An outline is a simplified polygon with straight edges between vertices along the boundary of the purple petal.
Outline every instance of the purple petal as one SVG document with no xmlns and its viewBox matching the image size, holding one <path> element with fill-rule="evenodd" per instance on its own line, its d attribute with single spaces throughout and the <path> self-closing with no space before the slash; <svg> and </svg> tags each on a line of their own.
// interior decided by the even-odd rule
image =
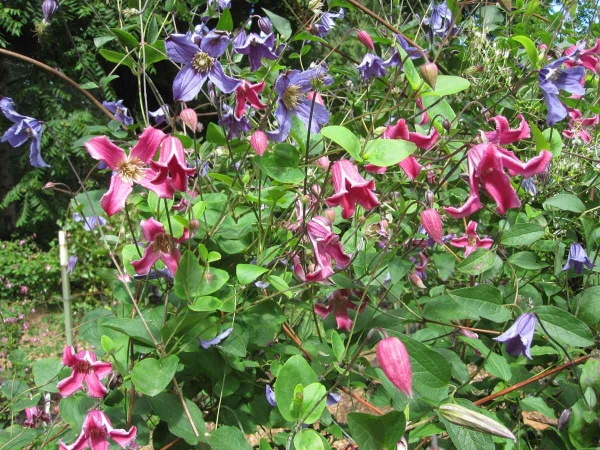
<svg viewBox="0 0 600 450">
<path fill-rule="evenodd" d="M 227 93 L 231 93 L 238 87 L 242 80 L 232 78 L 228 76 L 224 73 L 220 62 L 216 61 L 208 73 L 208 77 L 215 85 L 221 92 Z"/>
<path fill-rule="evenodd" d="M 176 101 L 190 101 L 194 99 L 200 91 L 208 75 L 207 73 L 201 73 L 195 70 L 190 64 L 185 66 L 177 75 L 173 83 L 173 96 Z"/>
<path fill-rule="evenodd" d="M 165 41 L 165 47 L 167 56 L 171 61 L 182 64 L 189 64 L 199 49 L 197 45 L 192 40 L 192 35 L 188 33 L 186 34 L 171 34 Z"/>
<path fill-rule="evenodd" d="M 223 31 L 213 30 L 206 34 L 202 39 L 200 46 L 201 50 L 209 55 L 214 58 L 217 58 L 223 55 L 229 44 L 230 40 L 228 33 Z"/>
<path fill-rule="evenodd" d="M 207 340 L 205 340 L 199 339 L 199 343 L 200 345 L 203 349 L 207 349 L 214 346 L 219 344 L 220 343 L 231 334 L 233 328 L 229 328 L 225 330 L 225 331 L 218 335 L 214 338 Z"/>
</svg>

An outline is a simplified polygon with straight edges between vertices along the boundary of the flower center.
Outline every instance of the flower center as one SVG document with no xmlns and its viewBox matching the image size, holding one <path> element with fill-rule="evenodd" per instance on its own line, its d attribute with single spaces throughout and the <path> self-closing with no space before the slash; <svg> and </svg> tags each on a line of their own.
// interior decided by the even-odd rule
<svg viewBox="0 0 600 450">
<path fill-rule="evenodd" d="M 214 58 L 202 51 L 198 51 L 192 60 L 192 67 L 196 70 L 200 72 L 207 72 L 211 69 L 214 64 Z"/>
<path fill-rule="evenodd" d="M 124 182 L 129 183 L 136 182 L 143 178 L 145 174 L 143 168 L 144 163 L 137 157 L 133 157 L 133 158 L 119 162 L 116 167 L 116 171 Z"/>
<path fill-rule="evenodd" d="M 287 109 L 295 109 L 301 101 L 302 95 L 301 86 L 297 85 L 290 85 L 285 91 L 282 97 L 282 100 Z"/>
<path fill-rule="evenodd" d="M 173 246 L 171 237 L 165 233 L 161 233 L 156 236 L 153 243 L 153 248 L 155 252 L 165 253 L 170 254 L 173 250 Z"/>
<path fill-rule="evenodd" d="M 76 372 L 87 374 L 91 373 L 91 366 L 89 362 L 84 360 L 83 361 L 79 361 L 76 366 Z"/>
</svg>

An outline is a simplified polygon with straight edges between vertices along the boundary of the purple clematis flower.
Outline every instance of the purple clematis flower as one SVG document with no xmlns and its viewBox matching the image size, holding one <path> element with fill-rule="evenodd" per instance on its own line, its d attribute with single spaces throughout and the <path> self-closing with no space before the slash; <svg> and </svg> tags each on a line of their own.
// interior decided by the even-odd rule
<svg viewBox="0 0 600 450">
<path fill-rule="evenodd" d="M 11 146 L 15 148 L 20 146 L 26 142 L 31 137 L 30 152 L 30 164 L 35 167 L 45 168 L 50 167 L 41 157 L 41 150 L 42 124 L 37 120 L 31 117 L 21 115 L 15 111 L 13 101 L 10 97 L 5 97 L 0 100 L 0 109 L 7 119 L 14 123 L 5 133 L 1 138 L 1 142 L 8 141 Z"/>
<path fill-rule="evenodd" d="M 44 18 L 43 21 L 46 24 L 48 24 L 57 11 L 58 11 L 59 7 L 55 0 L 44 0 L 43 4 L 42 5 L 42 10 Z"/>
<path fill-rule="evenodd" d="M 279 57 L 273 51 L 275 43 L 275 37 L 273 33 L 270 33 L 263 37 L 255 33 L 247 34 L 242 30 L 235 39 L 233 43 L 233 48 L 235 52 L 248 56 L 250 64 L 250 70 L 253 72 L 260 68 L 262 59 L 263 58 L 275 60 Z"/>
<path fill-rule="evenodd" d="M 386 72 L 383 61 L 380 57 L 374 54 L 367 53 L 361 62 L 357 67 L 358 70 L 365 81 L 373 77 L 381 77 L 385 76 Z"/>
<path fill-rule="evenodd" d="M 538 73 L 539 86 L 542 90 L 543 96 L 548 108 L 547 116 L 546 120 L 548 125 L 552 126 L 563 119 L 567 116 L 567 110 L 558 97 L 561 89 L 573 94 L 580 95 L 585 95 L 585 90 L 580 83 L 585 74 L 585 68 L 580 66 L 571 68 L 564 69 L 560 67 L 570 58 L 566 57 L 562 57 L 542 68 Z"/>
<path fill-rule="evenodd" d="M 327 12 L 323 13 L 319 22 L 313 25 L 310 31 L 312 34 L 322 38 L 326 36 L 331 30 L 335 24 L 334 19 L 344 19 L 344 9 L 340 7 L 340 10 L 336 13 L 331 12 Z"/>
<path fill-rule="evenodd" d="M 452 11 L 447 7 L 446 0 L 442 4 L 433 7 L 431 17 L 424 19 L 424 24 L 429 27 L 429 36 L 432 43 L 436 35 L 441 38 L 445 38 L 448 34 L 453 35 L 458 31 L 456 26 L 451 27 L 453 18 Z"/>
<path fill-rule="evenodd" d="M 208 79 L 221 91 L 225 93 L 232 93 L 242 81 L 230 77 L 225 74 L 221 64 L 217 58 L 223 55 L 229 44 L 230 40 L 228 33 L 216 30 L 203 34 L 204 30 L 200 29 L 201 33 L 196 32 L 184 34 L 172 34 L 165 42 L 166 52 L 169 59 L 174 62 L 185 65 L 175 78 L 173 85 L 173 96 L 176 101 L 192 101 L 200 91 L 204 83 Z"/>
<path fill-rule="evenodd" d="M 537 317 L 533 314 L 527 313 L 519 316 L 510 328 L 494 340 L 506 344 L 506 349 L 508 353 L 514 356 L 522 355 L 531 360 L 530 348 L 532 343 L 537 321 Z"/>
<path fill-rule="evenodd" d="M 67 270 L 68 274 L 71 275 L 77 265 L 78 261 L 78 259 L 76 255 L 71 255 L 73 256 L 70 256 L 68 261 Z"/>
<path fill-rule="evenodd" d="M 105 101 L 101 104 L 112 113 L 113 113 L 116 119 L 123 124 L 127 126 L 133 124 L 134 120 L 129 114 L 128 108 L 123 105 L 123 100 L 119 100 L 116 102 L 109 102 Z"/>
<path fill-rule="evenodd" d="M 274 391 L 273 390 L 270 385 L 266 385 L 265 391 L 265 395 L 268 403 L 273 407 L 277 407 L 277 403 Z"/>
<path fill-rule="evenodd" d="M 417 59 L 421 57 L 422 53 L 414 47 L 410 46 L 404 37 L 400 34 L 395 34 L 396 38 L 398 42 L 402 48 L 407 54 L 410 59 Z M 388 59 L 383 62 L 383 67 L 402 67 L 403 61 L 399 51 L 396 49 L 393 53 Z"/>
<path fill-rule="evenodd" d="M 228 139 L 233 139 L 238 137 L 241 133 L 245 133 L 251 130 L 252 126 L 249 120 L 246 115 L 243 115 L 239 118 L 235 115 L 233 109 L 226 104 L 223 104 L 223 109 L 224 113 L 221 118 L 220 125 L 227 131 L 227 135 Z"/>
<path fill-rule="evenodd" d="M 230 9 L 231 7 L 231 0 L 207 0 L 207 8 L 212 6 L 216 11 L 222 11 L 225 9 Z"/>
<path fill-rule="evenodd" d="M 75 222 L 84 222 L 84 230 L 89 232 L 93 230 L 97 226 L 102 226 L 106 225 L 106 221 L 103 217 L 94 215 L 83 217 L 78 213 L 74 213 L 72 217 Z"/>
<path fill-rule="evenodd" d="M 211 339 L 205 340 L 199 339 L 199 343 L 202 348 L 204 349 L 208 349 L 214 346 L 219 344 L 230 335 L 233 329 L 234 328 L 227 328 L 227 329 L 215 337 Z"/>
<path fill-rule="evenodd" d="M 305 71 L 293 70 L 281 74 L 276 81 L 275 90 L 278 96 L 275 114 L 280 129 L 267 133 L 272 141 L 281 142 L 289 135 L 291 128 L 291 116 L 295 115 L 305 123 L 310 130 L 311 134 L 317 134 L 322 126 L 329 121 L 329 113 L 324 106 L 307 98 L 306 94 L 313 89 L 313 84 L 330 85 L 333 81 L 332 77 L 328 76 L 325 68 L 319 66 Z"/>
<path fill-rule="evenodd" d="M 162 104 L 157 110 L 148 112 L 149 116 L 153 118 L 155 124 L 157 125 L 162 123 L 166 121 L 170 113 L 170 109 L 169 105 L 165 104 Z"/>
<path fill-rule="evenodd" d="M 584 266 L 591 270 L 594 266 L 594 265 L 589 258 L 584 248 L 578 243 L 572 243 L 570 247 L 567 263 L 565 265 L 562 270 L 565 271 L 572 269 L 578 274 L 582 274 L 583 272 Z"/>
</svg>

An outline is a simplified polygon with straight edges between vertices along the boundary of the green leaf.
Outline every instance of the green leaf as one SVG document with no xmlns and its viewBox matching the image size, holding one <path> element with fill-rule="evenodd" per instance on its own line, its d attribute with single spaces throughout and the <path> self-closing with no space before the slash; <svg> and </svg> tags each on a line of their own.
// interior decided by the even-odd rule
<svg viewBox="0 0 600 450">
<path fill-rule="evenodd" d="M 290 38 L 292 34 L 292 29 L 289 21 L 286 19 L 264 8 L 262 8 L 265 13 L 272 23 L 274 27 L 286 40 Z"/>
<path fill-rule="evenodd" d="M 157 20 L 155 16 L 153 16 L 150 20 L 147 25 L 146 32 L 146 37 L 145 41 L 150 44 L 154 44 L 158 38 L 159 34 L 159 29 Z"/>
<path fill-rule="evenodd" d="M 58 381 L 57 377 L 63 366 L 60 360 L 52 358 L 44 358 L 34 362 L 32 370 L 36 387 L 41 388 L 43 387 L 43 391 L 54 392 L 58 392 L 56 385 Z"/>
<path fill-rule="evenodd" d="M 542 306 L 534 309 L 534 312 L 552 338 L 564 345 L 568 345 L 574 347 L 588 347 L 594 345 L 593 336 L 588 326 L 583 322 L 563 309 L 553 306 Z"/>
<path fill-rule="evenodd" d="M 406 424 L 404 414 L 397 411 L 393 411 L 384 415 L 376 416 L 360 413 L 349 413 L 347 419 L 352 438 L 355 440 L 361 450 L 396 450 L 398 442 L 404 434 Z"/>
<path fill-rule="evenodd" d="M 363 154 L 364 160 L 372 164 L 382 167 L 389 167 L 405 159 L 413 153 L 416 149 L 416 145 L 411 142 L 400 139 L 383 139 L 379 138 L 368 141 L 365 150 Z"/>
<path fill-rule="evenodd" d="M 151 45 L 145 44 L 143 48 L 145 59 L 146 66 L 149 66 L 157 62 L 167 59 L 165 46 L 164 45 L 164 40 L 160 40 Z"/>
<path fill-rule="evenodd" d="M 206 296 L 215 292 L 222 288 L 229 279 L 229 274 L 224 270 L 212 267 L 208 267 L 203 275 L 203 279 L 198 288 L 196 295 L 199 296 Z"/>
<path fill-rule="evenodd" d="M 154 345 L 153 341 L 146 328 L 140 319 L 116 318 L 112 318 L 106 321 L 101 324 L 106 327 L 120 332 L 142 343 L 150 345 Z M 160 343 L 162 340 L 161 334 L 155 325 L 150 322 L 146 322 L 147 326 L 155 340 Z"/>
<path fill-rule="evenodd" d="M 418 71 L 417 71 L 411 58 L 409 58 L 406 52 L 403 48 L 396 44 L 396 48 L 398 49 L 401 59 L 403 62 L 403 66 L 402 68 L 410 85 L 413 90 L 418 92 L 421 87 L 423 83 L 420 76 Z"/>
<path fill-rule="evenodd" d="M 152 358 L 147 358 L 137 362 L 134 367 L 131 373 L 131 379 L 137 390 L 149 396 L 153 397 L 159 394 L 166 388 L 173 378 L 175 374 L 179 360 L 176 355 L 171 355 L 159 360 Z"/>
<path fill-rule="evenodd" d="M 558 157 L 561 153 L 563 145 L 561 135 L 559 131 L 553 128 L 547 128 L 542 133 L 545 138 L 549 143 L 550 147 L 549 148 L 554 158 Z"/>
<path fill-rule="evenodd" d="M 519 35 L 511 37 L 511 39 L 521 44 L 525 49 L 529 59 L 532 65 L 532 69 L 537 68 L 539 58 L 537 49 L 535 45 L 532 40 L 528 37 L 523 35 Z"/>
<path fill-rule="evenodd" d="M 265 438 L 261 438 L 259 446 L 259 450 L 273 450 L 272 448 Z M 304 431 L 306 430 L 301 430 Z"/>
<path fill-rule="evenodd" d="M 296 419 L 292 414 L 290 406 L 293 400 L 295 390 L 297 385 L 307 386 L 318 381 L 317 375 L 303 357 L 298 354 L 289 358 L 279 371 L 275 385 L 275 393 L 277 401 L 277 405 L 280 412 L 284 419 L 290 421 L 295 421 Z"/>
<path fill-rule="evenodd" d="M 530 123 L 530 128 L 534 139 L 536 144 L 536 149 L 538 152 L 542 150 L 550 150 L 550 144 L 544 136 L 540 129 L 533 123 Z"/>
<path fill-rule="evenodd" d="M 442 96 L 455 94 L 464 90 L 468 89 L 470 87 L 470 83 L 467 79 L 457 76 L 439 75 L 434 90 L 426 91 L 422 93 L 423 97 L 428 96 Z"/>
<path fill-rule="evenodd" d="M 304 388 L 303 399 L 301 411 L 301 417 L 304 423 L 311 424 L 319 420 L 326 406 L 326 388 L 320 383 L 312 383 Z"/>
<path fill-rule="evenodd" d="M 510 312 L 502 306 L 502 293 L 496 288 L 487 284 L 481 284 L 477 286 L 450 291 L 450 296 L 466 311 L 471 314 L 490 320 L 497 323 L 503 323 L 511 318 Z"/>
<path fill-rule="evenodd" d="M 269 176 L 273 179 L 281 183 L 297 184 L 303 181 L 305 176 L 304 171 L 298 168 L 299 162 L 299 157 L 296 148 L 289 144 L 278 144 L 273 147 L 273 152 L 265 153 L 259 160 L 255 160 L 257 165 Z"/>
<path fill-rule="evenodd" d="M 495 446 L 491 436 L 483 433 L 458 426 L 453 424 L 442 418 L 440 419 L 444 424 L 452 441 L 457 449 L 464 450 L 494 450 Z"/>
<path fill-rule="evenodd" d="M 321 129 L 320 133 L 325 137 L 333 141 L 344 149 L 353 157 L 356 162 L 362 162 L 362 159 L 360 155 L 361 149 L 360 142 L 354 133 L 342 126 L 328 126 Z"/>
<path fill-rule="evenodd" d="M 256 265 L 250 264 L 238 264 L 236 267 L 236 275 L 239 282 L 244 285 L 249 284 L 253 282 L 263 274 L 269 270 L 267 269 Z"/>
<path fill-rule="evenodd" d="M 505 357 L 493 352 L 491 352 L 483 342 L 477 339 L 461 336 L 460 339 L 481 353 L 481 355 L 485 358 L 484 369 L 494 376 L 499 378 L 507 382 L 509 382 L 512 377 L 511 369 Z"/>
<path fill-rule="evenodd" d="M 344 358 L 345 348 L 344 343 L 338 332 L 335 330 L 331 330 L 331 341 L 334 354 L 338 363 Z"/>
<path fill-rule="evenodd" d="M 153 397 L 148 398 L 154 412 L 158 416 L 167 423 L 169 429 L 172 434 L 183 439 L 190 445 L 195 445 L 200 441 L 205 441 L 206 426 L 201 412 L 197 405 L 187 398 L 184 398 L 187 409 L 191 417 L 199 436 L 196 435 L 191 425 L 186 413 L 178 396 L 168 393 L 163 393 Z"/>
<path fill-rule="evenodd" d="M 538 397 L 526 397 L 519 400 L 522 411 L 534 412 L 538 412 L 542 413 L 545 417 L 555 418 L 556 415 L 553 409 L 549 407 L 543 399 Z"/>
<path fill-rule="evenodd" d="M 206 141 L 217 145 L 222 146 L 227 144 L 227 140 L 224 133 L 223 128 L 212 122 L 208 124 L 206 135 Z"/>
<path fill-rule="evenodd" d="M 111 31 L 116 35 L 119 42 L 130 50 L 135 48 L 139 46 L 139 41 L 131 34 L 121 29 L 115 28 L 111 28 Z"/>
<path fill-rule="evenodd" d="M 190 251 L 186 251 L 182 256 L 174 279 L 174 291 L 180 298 L 185 299 L 189 302 L 195 297 L 200 286 L 204 280 L 203 275 L 203 270 L 198 261 L 196 256 Z"/>
<path fill-rule="evenodd" d="M 96 404 L 96 400 L 86 395 L 79 395 L 75 394 L 75 395 L 61 399 L 59 403 L 59 410 L 61 419 L 71 426 L 72 430 L 80 430 L 86 417 L 89 411 Z"/>
<path fill-rule="evenodd" d="M 104 49 L 100 49 L 99 52 L 107 61 L 114 63 L 118 65 L 124 65 L 128 67 L 133 71 L 135 66 L 135 61 L 129 56 L 119 52 Z"/>
<path fill-rule="evenodd" d="M 314 430 L 310 429 L 304 429 L 295 435 L 293 440 L 296 450 L 325 450 L 330 449 L 330 445 L 325 446 L 322 436 Z"/>
<path fill-rule="evenodd" d="M 100 48 L 101 47 L 106 43 L 116 39 L 116 36 L 111 35 L 109 36 L 105 36 L 95 37 L 93 40 L 96 47 L 96 48 Z"/>
<path fill-rule="evenodd" d="M 502 236 L 501 243 L 506 246 L 527 246 L 532 244 L 544 236 L 544 230 L 540 225 L 533 223 L 520 223 L 515 225 Z"/>
<path fill-rule="evenodd" d="M 0 433 L 0 447 L 3 450 L 21 450 L 27 448 L 34 448 L 31 444 L 38 436 L 35 430 L 27 428 L 21 428 L 17 425 L 5 427 Z"/>
<path fill-rule="evenodd" d="M 231 13 L 229 9 L 224 9 L 222 12 L 218 22 L 215 29 L 219 30 L 231 32 L 233 29 L 233 21 Z"/>
<path fill-rule="evenodd" d="M 577 197 L 571 194 L 559 194 L 545 201 L 543 204 L 544 209 L 549 209 L 549 207 L 553 207 L 560 210 L 569 211 L 577 213 L 583 213 L 585 210 L 585 206 L 583 202 Z"/>
<path fill-rule="evenodd" d="M 468 275 L 479 275 L 493 267 L 495 263 L 496 257 L 494 252 L 481 248 L 479 248 L 472 253 L 457 266 L 457 270 Z"/>
<path fill-rule="evenodd" d="M 208 440 L 211 450 L 230 450 L 234 449 L 239 450 L 252 450 L 252 446 L 248 442 L 240 429 L 236 427 L 228 426 L 221 426 L 210 433 L 210 437 Z"/>
<path fill-rule="evenodd" d="M 591 326 L 596 325 L 600 320 L 600 286 L 594 286 L 585 290 L 581 295 L 578 304 L 579 305 L 578 312 L 578 317 L 587 324 Z"/>
<path fill-rule="evenodd" d="M 200 312 L 215 311 L 222 307 L 223 303 L 220 299 L 212 296 L 201 296 L 194 299 L 193 303 L 188 305 L 188 308 L 193 311 Z"/>
<path fill-rule="evenodd" d="M 538 270 L 544 268 L 548 266 L 548 264 L 543 262 L 538 261 L 537 255 L 532 252 L 525 251 L 523 252 L 519 252 L 512 255 L 507 260 L 512 264 L 518 267 L 528 270 Z"/>
</svg>

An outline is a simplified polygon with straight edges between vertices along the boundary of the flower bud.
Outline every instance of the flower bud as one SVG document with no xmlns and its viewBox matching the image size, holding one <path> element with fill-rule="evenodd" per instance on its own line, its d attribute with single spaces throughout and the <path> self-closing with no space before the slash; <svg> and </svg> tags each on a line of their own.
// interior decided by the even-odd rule
<svg viewBox="0 0 600 450">
<path fill-rule="evenodd" d="M 512 0 L 498 0 L 498 2 L 502 8 L 506 11 L 510 13 L 512 10 Z"/>
<path fill-rule="evenodd" d="M 425 201 L 429 208 L 433 208 L 435 199 L 433 192 L 428 189 L 425 194 Z"/>
<path fill-rule="evenodd" d="M 258 24 L 259 28 L 262 32 L 266 34 L 270 34 L 272 31 L 271 23 L 269 19 L 266 17 L 260 17 L 258 20 Z"/>
<path fill-rule="evenodd" d="M 442 123 L 443 128 L 448 132 L 450 132 L 452 124 L 451 123 L 448 119 L 445 118 Z"/>
<path fill-rule="evenodd" d="M 369 50 L 374 51 L 374 44 L 371 37 L 370 36 L 366 31 L 362 30 L 360 30 L 357 35 L 358 40 L 369 49 Z"/>
<path fill-rule="evenodd" d="M 329 156 L 323 156 L 317 159 L 317 165 L 323 169 L 326 170 L 328 169 L 330 165 L 330 161 L 328 157 Z"/>
<path fill-rule="evenodd" d="M 263 155 L 268 145 L 268 141 L 267 136 L 264 132 L 260 130 L 256 130 L 252 135 L 250 139 L 250 144 L 255 153 L 259 156 Z"/>
<path fill-rule="evenodd" d="M 412 272 L 408 274 L 409 279 L 419 288 L 422 289 L 426 289 L 426 284 L 425 286 L 420 276 L 415 272 Z"/>
<path fill-rule="evenodd" d="M 571 411 L 570 409 L 567 409 L 563 410 L 559 418 L 557 428 L 560 432 L 561 431 L 567 427 L 569 423 L 571 415 Z"/>
<path fill-rule="evenodd" d="M 307 95 L 307 99 L 311 101 L 312 101 L 314 96 L 315 100 L 315 103 L 317 103 L 321 105 L 324 105 L 324 102 L 322 97 L 320 93 L 316 92 L 316 97 L 314 91 L 310 91 Z"/>
<path fill-rule="evenodd" d="M 377 344 L 376 353 L 380 366 L 387 377 L 401 392 L 410 397 L 412 396 L 412 374 L 410 360 L 408 353 L 403 343 L 397 337 L 389 337 L 382 340 Z"/>
<path fill-rule="evenodd" d="M 56 12 L 58 11 L 59 7 L 55 0 L 44 0 L 44 1 L 42 5 L 42 10 L 44 17 L 44 19 L 43 19 L 45 23 L 49 23 Z"/>
<path fill-rule="evenodd" d="M 455 404 L 445 404 L 440 406 L 438 412 L 443 418 L 456 425 L 477 431 L 494 435 L 510 439 L 516 441 L 515 437 L 510 430 L 500 423 L 482 414 L 462 406 Z"/>
<path fill-rule="evenodd" d="M 324 216 L 332 223 L 335 221 L 336 215 L 335 209 L 331 208 L 329 208 L 324 211 Z"/>
<path fill-rule="evenodd" d="M 193 219 L 189 221 L 188 226 L 190 232 L 195 233 L 198 229 L 200 225 L 200 223 L 197 219 Z"/>
<path fill-rule="evenodd" d="M 438 69 L 436 63 L 429 62 L 422 65 L 420 69 L 421 75 L 427 84 L 434 90 L 438 77 Z"/>
<path fill-rule="evenodd" d="M 192 108 L 187 108 L 182 110 L 179 116 L 182 122 L 187 126 L 194 132 L 196 132 L 198 124 L 198 120 L 196 112 Z"/>
<path fill-rule="evenodd" d="M 443 234 L 443 227 L 441 218 L 439 214 L 436 210 L 432 208 L 428 208 L 421 213 L 421 223 L 427 233 L 435 242 L 439 244 L 443 244 L 442 240 Z"/>
</svg>

